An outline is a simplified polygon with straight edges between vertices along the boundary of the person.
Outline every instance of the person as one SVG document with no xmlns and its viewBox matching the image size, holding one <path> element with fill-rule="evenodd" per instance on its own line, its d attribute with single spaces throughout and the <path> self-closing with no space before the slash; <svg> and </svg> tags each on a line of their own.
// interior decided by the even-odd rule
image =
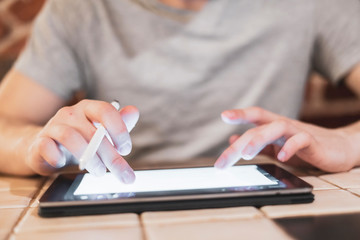
<svg viewBox="0 0 360 240">
<path fill-rule="evenodd" d="M 2 82 L 0 90 L 0 156 L 1 172 L 14 175 L 50 174 L 69 164 L 76 163 L 96 130 L 94 123 L 100 123 L 107 129 L 113 143 L 104 138 L 94 158 L 85 168 L 93 174 L 102 175 L 108 169 L 126 183 L 132 183 L 135 178 L 131 164 L 136 161 L 151 161 L 155 163 L 200 157 L 217 156 L 215 166 L 220 169 L 229 167 L 240 159 L 251 159 L 267 145 L 276 146 L 276 159 L 286 162 L 296 158 L 328 172 L 346 171 L 360 164 L 360 122 L 336 129 L 328 129 L 297 121 L 305 85 L 311 70 L 317 71 L 334 84 L 343 82 L 360 95 L 360 2 L 356 0 L 247 1 L 223 0 L 49 0 L 34 23 L 32 34 L 24 51 Z M 123 108 L 118 112 L 109 104 L 116 98 Z M 84 100 L 68 105 L 75 95 L 84 95 Z M 131 152 L 128 163 L 123 157 Z M 219 119 L 220 113 L 226 124 Z"/>
</svg>

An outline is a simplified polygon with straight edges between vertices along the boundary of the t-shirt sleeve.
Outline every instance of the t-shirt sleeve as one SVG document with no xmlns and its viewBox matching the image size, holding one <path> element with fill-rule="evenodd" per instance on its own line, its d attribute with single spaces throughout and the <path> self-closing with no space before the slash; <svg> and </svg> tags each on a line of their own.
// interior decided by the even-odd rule
<svg viewBox="0 0 360 240">
<path fill-rule="evenodd" d="M 71 31 L 71 23 L 67 22 L 67 15 L 72 7 L 67 5 L 68 1 L 58 0 L 48 0 L 35 21 L 33 26 L 31 35 L 24 50 L 15 63 L 14 68 L 26 76 L 39 83 L 53 92 L 66 100 L 70 99 L 76 91 L 82 88 L 82 76 L 73 41 L 75 37 Z"/>
<path fill-rule="evenodd" d="M 355 65 L 360 63 L 360 0 L 317 0 L 316 3 L 317 4 L 315 13 L 316 23 L 316 45 L 314 51 L 314 69 L 317 71 L 333 83 L 337 83 L 345 77 Z"/>
</svg>

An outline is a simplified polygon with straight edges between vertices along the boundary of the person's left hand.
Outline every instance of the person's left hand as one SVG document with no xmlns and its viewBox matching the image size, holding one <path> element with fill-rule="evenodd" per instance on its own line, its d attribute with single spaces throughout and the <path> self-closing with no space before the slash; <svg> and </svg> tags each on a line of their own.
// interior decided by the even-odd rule
<svg viewBox="0 0 360 240">
<path fill-rule="evenodd" d="M 253 123 L 257 127 L 250 129 L 240 136 L 236 134 L 230 138 L 231 145 L 222 153 L 215 163 L 216 168 L 223 169 L 233 165 L 242 158 L 248 160 L 254 158 L 262 149 L 268 145 L 277 145 L 276 157 L 280 162 L 285 162 L 295 156 L 308 163 L 324 171 L 333 172 L 346 171 L 355 166 L 356 160 L 356 154 L 349 136 L 349 132 L 346 128 L 328 129 L 301 122 L 278 115 L 257 107 L 249 107 L 251 108 L 224 111 L 221 116 L 226 123 L 233 124 L 238 124 Z"/>
</svg>

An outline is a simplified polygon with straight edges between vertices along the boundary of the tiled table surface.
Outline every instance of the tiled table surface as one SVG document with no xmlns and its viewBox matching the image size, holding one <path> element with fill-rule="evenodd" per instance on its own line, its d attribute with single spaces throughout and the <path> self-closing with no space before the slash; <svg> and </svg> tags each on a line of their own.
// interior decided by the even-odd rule
<svg viewBox="0 0 360 240">
<path fill-rule="evenodd" d="M 315 216 L 350 213 L 360 213 L 360 168 L 344 173 L 328 174 L 307 169 L 297 169 L 285 166 L 289 170 L 314 186 L 315 201 L 310 204 L 302 204 L 267 206 L 261 208 L 249 207 L 242 207 L 160 212 L 146 212 L 140 215 L 134 213 L 52 218 L 43 218 L 38 216 L 38 200 L 41 195 L 50 184 L 53 178 L 36 177 L 32 178 L 19 178 L 0 175 L 0 239 L 87 239 L 147 239 L 151 240 L 184 239 L 295 239 L 277 224 L 276 220 L 290 217 Z M 272 161 L 266 158 L 259 158 L 252 163 L 267 162 Z"/>
</svg>

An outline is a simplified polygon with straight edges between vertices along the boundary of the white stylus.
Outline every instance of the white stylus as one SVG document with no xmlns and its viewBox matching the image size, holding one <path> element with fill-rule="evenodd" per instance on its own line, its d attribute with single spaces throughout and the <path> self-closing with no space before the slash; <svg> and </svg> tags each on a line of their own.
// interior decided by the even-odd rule
<svg viewBox="0 0 360 240">
<path fill-rule="evenodd" d="M 79 167 L 80 171 L 85 169 L 88 162 L 92 160 L 98 149 L 102 140 L 107 133 L 107 131 L 103 125 L 99 124 L 97 129 L 95 133 L 91 139 L 87 147 L 80 158 L 79 163 Z M 121 110 L 120 109 L 120 105 L 118 101 L 114 101 L 110 103 L 116 108 L 117 111 Z"/>
</svg>

